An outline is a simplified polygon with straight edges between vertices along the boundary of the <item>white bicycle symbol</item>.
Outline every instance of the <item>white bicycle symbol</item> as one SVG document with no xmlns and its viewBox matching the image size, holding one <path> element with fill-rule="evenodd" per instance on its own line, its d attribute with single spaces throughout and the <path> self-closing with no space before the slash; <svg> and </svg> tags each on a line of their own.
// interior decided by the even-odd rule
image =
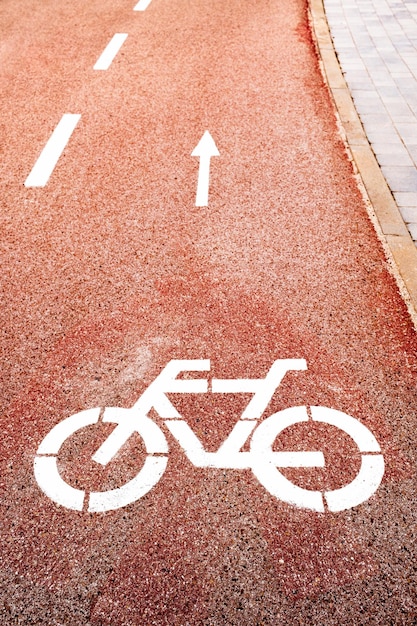
<svg viewBox="0 0 417 626">
<path fill-rule="evenodd" d="M 94 461 L 104 466 L 112 460 L 135 431 L 142 437 L 147 452 L 145 463 L 134 478 L 119 488 L 89 494 L 87 512 L 105 512 L 126 506 L 148 493 L 162 477 L 167 465 L 168 443 L 160 427 L 147 416 L 152 407 L 180 445 L 193 466 L 223 469 L 251 469 L 258 480 L 273 496 L 294 506 L 320 512 L 345 510 L 363 503 L 379 488 L 384 472 L 384 459 L 374 435 L 356 419 L 340 411 L 320 406 L 295 406 L 276 412 L 260 423 L 258 422 L 277 388 L 288 371 L 308 369 L 305 359 L 283 359 L 275 361 L 264 379 L 211 379 L 211 393 L 253 393 L 254 395 L 229 435 L 217 452 L 207 452 L 198 438 L 167 397 L 166 393 L 200 394 L 209 392 L 207 379 L 177 379 L 181 372 L 206 372 L 210 370 L 210 360 L 197 359 L 193 360 L 171 360 L 144 392 L 132 408 L 95 408 L 75 414 L 58 423 L 45 437 L 38 448 L 34 463 L 34 472 L 39 487 L 54 502 L 69 509 L 83 511 L 86 492 L 73 487 L 63 480 L 58 470 L 57 456 L 63 443 L 80 429 L 97 424 L 101 415 L 103 420 L 117 425 L 92 457 Z M 361 466 L 354 480 L 341 488 L 324 492 L 305 489 L 293 484 L 278 469 L 325 467 L 324 453 L 319 451 L 273 451 L 272 447 L 277 436 L 290 426 L 310 421 L 335 426 L 349 435 L 361 452 Z M 240 451 L 252 434 L 249 453 Z"/>
</svg>

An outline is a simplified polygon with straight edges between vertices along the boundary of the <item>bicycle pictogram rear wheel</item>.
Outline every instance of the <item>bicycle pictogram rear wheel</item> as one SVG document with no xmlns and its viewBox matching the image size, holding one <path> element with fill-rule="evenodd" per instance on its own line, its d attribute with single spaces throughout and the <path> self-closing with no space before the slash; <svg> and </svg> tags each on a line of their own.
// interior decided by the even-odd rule
<svg viewBox="0 0 417 626">
<path fill-rule="evenodd" d="M 112 490 L 91 492 L 88 497 L 87 512 L 104 512 L 124 507 L 142 497 L 152 489 L 162 476 L 167 465 L 167 456 L 168 448 L 166 440 L 160 428 L 149 418 L 143 415 L 138 416 L 134 410 L 116 407 L 104 408 L 103 421 L 123 425 L 129 425 L 133 419 L 135 425 L 134 430 L 142 437 L 146 451 L 145 463 L 134 478 L 122 486 Z M 87 494 L 83 490 L 74 488 L 61 477 L 58 467 L 58 455 L 61 447 L 68 438 L 81 429 L 98 423 L 103 411 L 99 406 L 73 415 L 58 423 L 45 437 L 38 448 L 34 463 L 34 472 L 38 485 L 45 494 L 56 503 L 69 509 L 81 511 L 84 507 Z M 119 449 L 115 449 L 113 456 L 117 454 Z"/>
</svg>

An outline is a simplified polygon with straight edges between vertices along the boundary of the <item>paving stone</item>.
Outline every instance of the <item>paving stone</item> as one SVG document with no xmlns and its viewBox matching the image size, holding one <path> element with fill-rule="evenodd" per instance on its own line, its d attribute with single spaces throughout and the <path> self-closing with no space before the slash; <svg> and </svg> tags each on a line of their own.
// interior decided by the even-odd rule
<svg viewBox="0 0 417 626">
<path fill-rule="evenodd" d="M 411 223 L 407 224 L 409 230 L 412 237 L 414 241 L 417 241 L 417 222 L 413 222 L 415 223 Z"/>
<path fill-rule="evenodd" d="M 383 140 L 387 144 L 397 144 L 401 142 L 401 140 L 393 125 L 389 128 L 381 128 L 375 129 L 371 127 L 365 128 L 366 133 L 371 144 L 375 141 Z"/>
<path fill-rule="evenodd" d="M 417 163 L 417 145 L 408 144 L 407 147 L 408 151 L 415 163 Z"/>
<path fill-rule="evenodd" d="M 407 192 L 411 191 L 417 192 L 417 170 L 415 167 L 401 166 L 382 166 L 381 169 L 392 191 L 397 192 Z"/>
<path fill-rule="evenodd" d="M 401 100 L 397 99 L 398 100 L 393 100 L 386 97 L 380 96 L 385 106 L 390 112 L 394 116 L 405 116 L 411 114 L 412 110 L 405 99 Z"/>
<path fill-rule="evenodd" d="M 404 220 L 407 224 L 413 223 L 417 223 L 417 206 L 413 206 L 415 207 L 402 207 L 400 208 L 400 212 Z"/>
<path fill-rule="evenodd" d="M 397 203 L 400 208 L 402 207 L 417 206 L 417 192 L 394 192 L 394 196 Z"/>
<path fill-rule="evenodd" d="M 379 155 L 385 155 L 390 154 L 397 155 L 401 156 L 408 155 L 407 149 L 401 141 L 400 138 L 398 144 L 387 144 L 383 141 L 383 137 L 379 141 L 375 141 L 372 145 L 372 149 L 379 159 Z"/>
<path fill-rule="evenodd" d="M 392 153 L 378 154 L 377 159 L 381 167 L 382 166 L 413 166 L 413 161 L 408 153 L 398 154 L 391 152 Z"/>
</svg>

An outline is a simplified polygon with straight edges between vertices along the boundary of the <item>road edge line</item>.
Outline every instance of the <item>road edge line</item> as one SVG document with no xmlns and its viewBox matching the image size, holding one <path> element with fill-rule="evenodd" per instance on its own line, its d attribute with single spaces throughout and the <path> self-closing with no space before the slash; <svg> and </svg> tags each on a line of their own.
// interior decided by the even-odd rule
<svg viewBox="0 0 417 626">
<path fill-rule="evenodd" d="M 415 328 L 417 331 L 417 250 L 371 147 L 361 122 L 337 58 L 322 0 L 308 0 L 310 28 L 318 53 L 321 71 L 333 100 L 339 128 L 354 169 L 369 217 L 383 246 L 390 272 L 394 277 Z"/>
</svg>

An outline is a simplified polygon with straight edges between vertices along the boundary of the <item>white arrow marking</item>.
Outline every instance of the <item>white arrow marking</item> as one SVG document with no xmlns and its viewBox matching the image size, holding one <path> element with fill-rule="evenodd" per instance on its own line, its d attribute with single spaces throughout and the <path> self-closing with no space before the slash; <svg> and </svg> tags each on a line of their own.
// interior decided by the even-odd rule
<svg viewBox="0 0 417 626">
<path fill-rule="evenodd" d="M 139 1 L 135 7 L 134 8 L 135 11 L 143 11 L 147 8 L 151 1 L 152 0 L 139 0 Z"/>
<path fill-rule="evenodd" d="M 104 50 L 94 66 L 93 70 L 107 70 L 110 66 L 116 55 L 120 49 L 126 39 L 128 35 L 124 33 L 116 33 L 110 41 Z"/>
<path fill-rule="evenodd" d="M 64 114 L 42 151 L 24 184 L 27 187 L 44 187 L 48 181 L 55 167 L 57 162 L 69 140 L 71 135 L 81 116 L 78 114 Z"/>
<path fill-rule="evenodd" d="M 198 179 L 196 201 L 196 206 L 199 207 L 208 206 L 209 177 L 210 167 L 210 160 L 212 156 L 220 156 L 220 154 L 213 139 L 208 131 L 205 132 L 190 156 L 200 157 L 200 161 Z"/>
</svg>

